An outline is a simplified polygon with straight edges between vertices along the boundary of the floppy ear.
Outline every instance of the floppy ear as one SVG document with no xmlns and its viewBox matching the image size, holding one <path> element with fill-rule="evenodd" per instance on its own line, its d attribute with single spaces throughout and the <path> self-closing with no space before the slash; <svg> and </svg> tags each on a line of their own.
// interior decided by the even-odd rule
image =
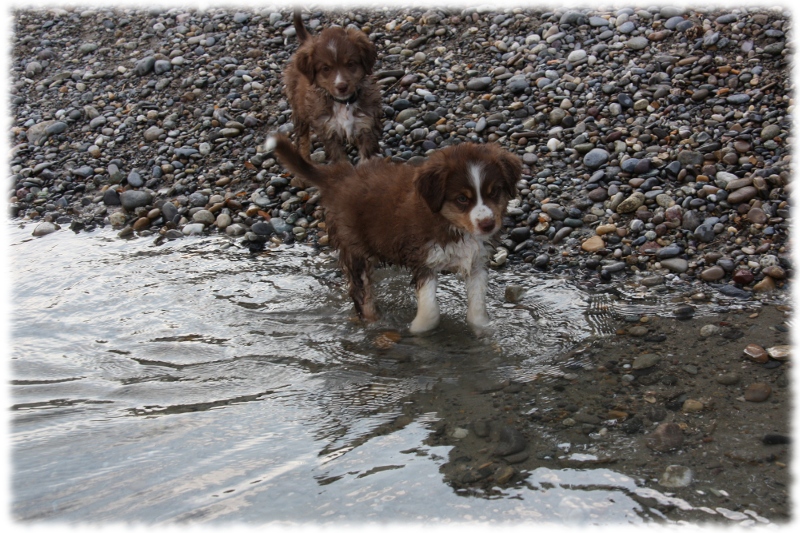
<svg viewBox="0 0 800 533">
<path fill-rule="evenodd" d="M 294 61 L 297 68 L 312 84 L 315 78 L 315 71 L 312 57 L 313 55 L 313 48 L 309 46 L 299 48 L 295 56 Z"/>
<path fill-rule="evenodd" d="M 522 163 L 519 157 L 506 151 L 498 147 L 496 150 L 497 161 L 501 171 L 503 189 L 512 198 L 516 196 L 517 192 L 516 184 L 521 178 Z"/>
<path fill-rule="evenodd" d="M 415 179 L 415 185 L 418 193 L 430 208 L 432 212 L 437 213 L 442 209 L 445 199 L 447 174 L 443 165 L 435 160 L 426 163 L 419 169 Z"/>
<path fill-rule="evenodd" d="M 348 37 L 358 49 L 362 65 L 367 75 L 372 74 L 377 57 L 377 52 L 375 46 L 363 32 L 351 28 L 347 29 Z"/>
</svg>

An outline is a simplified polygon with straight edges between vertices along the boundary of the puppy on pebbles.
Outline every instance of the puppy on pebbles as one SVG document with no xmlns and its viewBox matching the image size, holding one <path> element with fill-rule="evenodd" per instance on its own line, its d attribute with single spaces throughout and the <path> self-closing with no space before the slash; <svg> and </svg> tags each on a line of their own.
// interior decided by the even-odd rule
<svg viewBox="0 0 800 533">
<path fill-rule="evenodd" d="M 432 330 L 439 324 L 440 313 L 436 295 L 438 273 L 444 270 L 460 274 L 465 281 L 467 297 L 467 321 L 475 330 L 482 331 L 490 322 L 486 307 L 488 249 L 485 244 L 501 229 L 501 218 L 509 201 L 516 193 L 516 184 L 521 176 L 521 160 L 495 144 L 464 143 L 438 150 L 420 167 L 374 158 L 355 166 L 345 161 L 320 166 L 307 161 L 284 135 L 270 135 L 264 145 L 290 172 L 319 188 L 331 245 L 339 251 L 339 264 L 348 282 L 349 292 L 359 316 L 367 321 L 374 321 L 378 316 L 371 280 L 373 269 L 383 263 L 406 267 L 411 273 L 418 303 L 417 313 L 410 326 L 410 331 L 415 334 Z"/>
</svg>

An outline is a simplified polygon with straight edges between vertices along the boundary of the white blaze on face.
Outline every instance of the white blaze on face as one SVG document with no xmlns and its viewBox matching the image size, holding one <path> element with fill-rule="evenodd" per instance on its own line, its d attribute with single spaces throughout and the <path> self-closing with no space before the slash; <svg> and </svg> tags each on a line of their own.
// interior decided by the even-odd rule
<svg viewBox="0 0 800 533">
<path fill-rule="evenodd" d="M 333 55 L 334 61 L 337 59 L 337 54 L 338 50 L 335 42 L 333 41 L 329 41 L 327 48 L 330 50 Z"/>
<path fill-rule="evenodd" d="M 491 208 L 484 203 L 481 194 L 481 187 L 484 176 L 482 167 L 477 164 L 471 164 L 468 168 L 471 183 L 475 193 L 475 204 L 471 210 L 469 216 L 475 233 L 478 234 L 482 233 L 478 226 L 479 222 L 489 219 L 494 219 L 494 214 Z"/>
</svg>

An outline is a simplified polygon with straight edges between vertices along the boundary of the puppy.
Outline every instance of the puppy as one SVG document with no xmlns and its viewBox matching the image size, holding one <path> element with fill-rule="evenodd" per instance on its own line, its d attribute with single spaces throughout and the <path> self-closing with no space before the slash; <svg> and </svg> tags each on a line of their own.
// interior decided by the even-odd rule
<svg viewBox="0 0 800 533">
<path fill-rule="evenodd" d="M 516 184 L 521 176 L 521 159 L 493 144 L 464 143 L 434 152 L 421 166 L 393 163 L 387 159 L 373 158 L 355 167 L 348 162 L 315 165 L 303 158 L 284 135 L 270 135 L 265 144 L 266 152 L 273 152 L 288 170 L 319 188 L 331 245 L 339 251 L 339 264 L 349 284 L 349 291 L 358 314 L 367 321 L 375 320 L 378 316 L 370 278 L 374 267 L 383 264 L 392 264 L 409 268 L 419 307 L 410 327 L 412 333 L 426 332 L 438 326 L 440 315 L 436 294 L 438 273 L 445 270 L 458 273 L 465 279 L 467 296 L 467 322 L 478 331 L 489 323 L 485 300 L 488 276 L 486 265 L 488 254 L 485 243 L 501 229 L 501 218 L 509 200 L 516 194 Z"/>
<path fill-rule="evenodd" d="M 310 130 L 314 131 L 323 144 L 328 159 L 335 162 L 346 159 L 346 142 L 356 146 L 362 161 L 378 153 L 381 131 L 381 93 L 371 76 L 377 56 L 376 49 L 364 33 L 356 29 L 336 27 L 325 28 L 318 36 L 310 36 L 304 26 L 299 12 L 295 11 L 294 22 L 300 46 L 285 71 L 284 80 L 287 97 L 291 107 L 297 148 L 304 157 L 308 158 L 311 149 Z"/>
</svg>

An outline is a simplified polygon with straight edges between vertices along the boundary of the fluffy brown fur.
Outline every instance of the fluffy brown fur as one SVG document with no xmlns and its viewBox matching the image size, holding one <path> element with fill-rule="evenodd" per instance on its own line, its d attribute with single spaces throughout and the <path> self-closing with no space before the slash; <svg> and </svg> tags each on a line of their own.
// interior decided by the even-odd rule
<svg viewBox="0 0 800 533">
<path fill-rule="evenodd" d="M 284 135 L 269 136 L 265 146 L 292 173 L 319 188 L 331 245 L 339 251 L 339 263 L 349 283 L 349 291 L 359 315 L 367 321 L 375 320 L 378 316 L 371 284 L 371 275 L 374 267 L 381 264 L 393 264 L 410 269 L 417 292 L 418 313 L 411 325 L 412 332 L 423 332 L 435 327 L 440 317 L 435 299 L 437 273 L 444 270 L 460 273 L 467 281 L 468 321 L 473 326 L 485 326 L 489 320 L 485 308 L 488 254 L 484 245 L 501 227 L 501 218 L 510 198 L 516 194 L 516 184 L 521 174 L 521 160 L 495 144 L 462 144 L 445 148 L 434 153 L 420 167 L 391 162 L 387 159 L 373 158 L 354 167 L 348 161 L 316 166 L 304 159 Z"/>
<path fill-rule="evenodd" d="M 291 107 L 297 147 L 304 157 L 309 157 L 311 146 L 311 129 L 322 142 L 328 159 L 332 161 L 347 159 L 346 146 L 348 142 L 357 147 L 362 162 L 380 151 L 379 142 L 381 131 L 381 94 L 371 75 L 377 56 L 375 46 L 364 33 L 357 29 L 336 27 L 325 28 L 316 36 L 308 35 L 298 11 L 294 13 L 294 22 L 300 46 L 287 67 L 284 76 L 285 90 Z"/>
</svg>

